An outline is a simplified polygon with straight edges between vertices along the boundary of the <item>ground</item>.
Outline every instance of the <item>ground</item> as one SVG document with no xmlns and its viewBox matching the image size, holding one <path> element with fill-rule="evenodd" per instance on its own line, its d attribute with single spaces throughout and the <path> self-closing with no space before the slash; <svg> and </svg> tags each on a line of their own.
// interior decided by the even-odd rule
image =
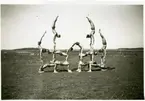
<svg viewBox="0 0 145 101">
<path fill-rule="evenodd" d="M 93 67 L 93 71 L 90 73 L 87 72 L 88 68 L 87 67 L 81 68 L 84 70 L 80 73 L 75 71 L 77 67 L 78 57 L 78 51 L 72 52 L 71 51 L 69 60 L 71 64 L 69 69 L 73 70 L 73 73 L 69 73 L 66 71 L 66 67 L 59 66 L 57 70 L 60 73 L 54 74 L 53 72 L 53 68 L 47 68 L 45 73 L 41 74 L 37 73 L 40 66 L 38 51 L 34 50 L 35 51 L 25 50 L 1 50 L 1 70 L 2 76 L 1 74 L 2 82 L 2 99 L 75 99 L 131 99 L 144 99 L 143 84 L 143 50 L 136 51 L 132 50 L 127 51 L 111 50 L 107 51 L 106 66 L 116 69 L 110 69 L 106 71 L 100 71 L 100 69 Z M 43 54 L 45 61 L 52 59 L 52 55 Z M 100 61 L 100 54 L 94 59 L 99 63 Z M 58 57 L 59 60 L 65 57 Z M 89 60 L 89 58 L 86 58 L 85 61 Z"/>
</svg>

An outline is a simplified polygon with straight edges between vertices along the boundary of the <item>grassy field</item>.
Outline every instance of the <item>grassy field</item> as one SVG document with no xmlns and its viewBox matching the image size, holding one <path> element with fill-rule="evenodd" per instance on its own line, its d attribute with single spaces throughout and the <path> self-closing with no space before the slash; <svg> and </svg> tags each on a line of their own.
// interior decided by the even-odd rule
<svg viewBox="0 0 145 101">
<path fill-rule="evenodd" d="M 1 74 L 2 80 L 2 99 L 144 99 L 143 84 L 143 50 L 111 50 L 107 51 L 106 66 L 111 67 L 115 67 L 115 69 L 111 69 L 106 71 L 100 71 L 100 69 L 94 67 L 92 68 L 93 72 L 89 73 L 85 71 L 89 69 L 87 67 L 81 68 L 84 70 L 80 73 L 75 71 L 77 67 L 78 57 L 78 51 L 72 52 L 71 51 L 69 60 L 71 64 L 70 67 L 73 73 L 69 73 L 66 71 L 66 67 L 59 66 L 57 74 L 52 73 L 54 68 L 47 68 L 45 73 L 41 74 L 37 73 L 40 66 L 38 51 L 34 50 L 27 50 L 23 49 L 21 50 L 1 50 L 1 68 L 2 76 Z M 52 55 L 44 54 L 44 61 L 48 62 L 48 60 L 52 59 Z M 100 61 L 100 54 L 94 58 L 99 63 Z M 64 57 L 58 57 L 58 60 L 64 59 Z M 84 61 L 90 60 L 88 56 Z"/>
</svg>

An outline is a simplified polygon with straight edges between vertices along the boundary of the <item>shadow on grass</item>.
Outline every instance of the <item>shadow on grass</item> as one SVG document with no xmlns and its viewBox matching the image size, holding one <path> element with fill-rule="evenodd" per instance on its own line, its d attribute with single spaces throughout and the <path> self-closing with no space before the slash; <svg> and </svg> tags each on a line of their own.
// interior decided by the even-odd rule
<svg viewBox="0 0 145 101">
<path fill-rule="evenodd" d="M 116 68 L 114 67 L 102 67 L 102 69 L 112 70 Z"/>
<path fill-rule="evenodd" d="M 99 71 L 103 70 L 107 71 L 108 70 L 112 70 L 116 68 L 114 67 L 103 67 L 105 68 L 101 67 L 97 66 L 99 67 L 93 67 L 92 71 Z M 62 69 L 60 70 L 56 70 L 59 72 L 68 72 L 67 69 Z M 71 72 L 75 72 L 78 68 L 74 68 L 70 70 L 73 71 Z M 53 72 L 53 70 L 45 70 L 45 72 Z M 82 68 L 82 71 L 88 71 L 88 69 L 86 69 Z"/>
<path fill-rule="evenodd" d="M 101 69 L 110 70 L 112 70 L 116 68 L 114 67 L 104 67 L 94 66 L 92 69 L 92 71 L 101 71 Z M 88 71 L 88 69 L 83 69 L 87 67 L 83 67 L 82 70 L 83 71 Z M 72 71 L 75 71 L 79 68 L 73 68 Z"/>
</svg>

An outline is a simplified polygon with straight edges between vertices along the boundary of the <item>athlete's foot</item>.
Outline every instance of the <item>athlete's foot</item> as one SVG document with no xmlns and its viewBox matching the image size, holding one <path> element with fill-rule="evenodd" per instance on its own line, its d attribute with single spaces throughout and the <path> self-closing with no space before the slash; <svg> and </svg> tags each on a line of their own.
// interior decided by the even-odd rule
<svg viewBox="0 0 145 101">
<path fill-rule="evenodd" d="M 54 72 L 54 73 L 58 73 L 55 69 Z"/>
<path fill-rule="evenodd" d="M 101 71 L 106 71 L 108 69 L 101 69 Z"/>
<path fill-rule="evenodd" d="M 78 69 L 75 71 L 80 72 L 81 72 L 81 69 Z"/>
<path fill-rule="evenodd" d="M 38 73 L 44 73 L 44 70 L 41 68 L 39 68 Z"/>
<path fill-rule="evenodd" d="M 38 73 L 44 73 L 44 71 L 40 70 L 39 69 Z"/>
<path fill-rule="evenodd" d="M 100 64 L 100 67 L 103 68 L 106 66 L 104 64 Z"/>
<path fill-rule="evenodd" d="M 86 72 L 93 72 L 90 70 L 88 71 Z"/>
<path fill-rule="evenodd" d="M 70 73 L 72 73 L 72 71 L 70 70 L 67 71 Z"/>
</svg>

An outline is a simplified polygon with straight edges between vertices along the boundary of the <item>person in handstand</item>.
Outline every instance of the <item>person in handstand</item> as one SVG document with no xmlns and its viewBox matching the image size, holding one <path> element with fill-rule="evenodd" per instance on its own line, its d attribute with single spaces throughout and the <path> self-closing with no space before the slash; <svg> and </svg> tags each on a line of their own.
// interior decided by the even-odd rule
<svg viewBox="0 0 145 101">
<path fill-rule="evenodd" d="M 86 38 L 90 38 L 90 52 L 87 53 L 89 54 L 93 54 L 94 47 L 93 47 L 95 40 L 94 36 L 95 32 L 95 26 L 91 19 L 87 17 L 86 17 L 88 20 L 91 26 L 91 30 L 90 34 L 87 34 Z"/>
<path fill-rule="evenodd" d="M 50 60 L 51 63 L 55 62 L 56 58 L 56 53 L 55 55 L 56 49 L 56 38 L 60 38 L 62 36 L 58 34 L 55 29 L 56 22 L 59 16 L 57 16 L 53 23 L 52 27 L 52 31 L 54 35 L 53 41 L 54 45 L 53 58 L 51 62 Z"/>
<path fill-rule="evenodd" d="M 103 45 L 101 49 L 98 51 L 102 53 L 101 58 L 101 62 L 100 66 L 103 67 L 105 66 L 105 60 L 106 54 L 107 42 L 104 36 L 102 35 L 101 30 L 100 28 L 99 31 L 99 32 L 102 39 L 102 45 Z"/>
<path fill-rule="evenodd" d="M 93 47 L 95 40 L 94 36 L 95 32 L 95 26 L 91 19 L 87 17 L 86 17 L 88 20 L 91 26 L 91 30 L 90 34 L 87 35 L 86 38 L 90 38 L 90 51 L 86 52 L 87 55 L 90 55 L 90 60 L 92 61 L 89 61 L 89 71 L 87 72 L 91 72 L 91 68 L 94 63 L 96 63 L 94 60 L 94 55 L 96 55 L 96 53 L 94 51 L 94 47 Z"/>
<path fill-rule="evenodd" d="M 43 38 L 46 33 L 46 31 L 45 31 L 40 40 L 39 42 L 38 40 L 38 47 L 40 51 L 39 56 L 40 54 L 40 61 L 42 58 L 42 52 L 47 51 L 43 49 L 41 45 L 42 41 Z"/>
</svg>

